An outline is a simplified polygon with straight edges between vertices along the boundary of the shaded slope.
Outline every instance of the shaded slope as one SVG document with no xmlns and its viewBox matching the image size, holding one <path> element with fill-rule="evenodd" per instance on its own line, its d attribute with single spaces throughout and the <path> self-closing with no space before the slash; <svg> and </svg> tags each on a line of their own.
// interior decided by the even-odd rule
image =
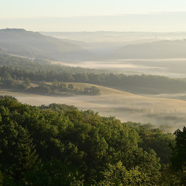
<svg viewBox="0 0 186 186">
<path fill-rule="evenodd" d="M 27 31 L 23 29 L 3 29 L 1 30 L 0 31 L 0 47 L 5 51 L 8 53 L 13 54 L 17 54 L 33 58 L 35 57 L 50 58 L 56 59 L 59 60 L 75 60 L 73 59 L 80 60 L 91 59 L 94 55 L 92 54 L 88 51 L 83 49 L 77 45 L 62 41 L 62 40 L 48 36 L 45 36 L 39 33 L 35 32 Z"/>
<path fill-rule="evenodd" d="M 128 45 L 124 47 L 123 47 L 110 56 L 111 58 L 115 58 L 134 59 L 157 59 L 168 58 L 166 59 L 173 58 L 186 58 L 186 50 L 185 52 L 186 44 L 186 40 L 178 41 L 180 40 L 175 41 L 171 41 L 165 40 L 163 41 L 159 41 L 151 43 L 138 44 L 134 45 Z"/>
</svg>

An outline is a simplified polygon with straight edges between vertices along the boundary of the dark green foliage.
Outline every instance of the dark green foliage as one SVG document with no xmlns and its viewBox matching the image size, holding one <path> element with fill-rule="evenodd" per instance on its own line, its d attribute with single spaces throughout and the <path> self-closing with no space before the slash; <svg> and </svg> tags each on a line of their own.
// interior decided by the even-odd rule
<svg viewBox="0 0 186 186">
<path fill-rule="evenodd" d="M 73 84 L 69 84 L 68 87 L 70 89 L 74 89 L 74 88 Z"/>
<path fill-rule="evenodd" d="M 0 186 L 3 186 L 3 176 L 0 170 Z"/>
<path fill-rule="evenodd" d="M 2 74 L 2 79 L 0 79 L 0 87 L 3 88 L 10 89 L 14 91 L 29 93 L 47 95 L 55 95 L 59 96 L 70 95 L 98 95 L 100 94 L 100 90 L 95 86 L 93 86 L 90 88 L 84 88 L 84 90 L 83 90 L 76 88 L 74 89 L 73 83 L 68 85 L 68 88 L 66 83 L 57 81 L 56 78 L 51 84 L 53 85 L 47 84 L 43 81 L 42 82 L 38 81 L 34 81 L 35 85 L 36 86 L 31 86 L 31 81 L 30 79 L 26 77 L 24 81 L 22 75 L 21 77 L 18 71 L 16 76 L 14 73 L 13 77 L 15 78 L 12 78 L 9 72 L 6 72 L 11 70 L 10 68 L 2 67 L 1 69 L 0 67 L 0 71 Z"/>
<path fill-rule="evenodd" d="M 73 185 L 164 185 L 163 176 L 168 178 L 168 174 L 172 175 L 173 183 L 179 183 L 174 180 L 180 178 L 168 168 L 164 168 L 163 164 L 169 162 L 170 151 L 168 149 L 168 143 L 172 143 L 173 137 L 169 134 L 165 134 L 161 131 L 153 128 L 151 124 L 145 125 L 131 123 L 123 124 L 114 117 L 102 117 L 90 110 L 86 111 L 80 111 L 76 108 L 72 106 L 53 104 L 46 106 L 35 107 L 19 103 L 15 98 L 5 96 L 0 98 L 0 165 L 1 176 L 4 185 Z"/>
<path fill-rule="evenodd" d="M 171 160 L 173 168 L 176 170 L 180 170 L 185 171 L 186 167 L 186 126 L 185 128 L 184 126 L 183 131 L 182 131 L 178 129 L 177 132 L 176 130 L 174 134 L 176 138 L 175 142 L 176 141 L 174 146 L 172 146 L 172 156 Z"/>
<path fill-rule="evenodd" d="M 48 109 L 56 112 L 60 112 L 70 110 L 77 110 L 77 107 L 76 107 L 72 105 L 71 106 L 64 104 L 58 104 L 54 103 L 52 104 L 48 105 L 50 106 L 42 105 L 37 108 L 42 109 Z"/>
<path fill-rule="evenodd" d="M 151 124 L 146 124 L 142 125 L 139 123 L 133 123 L 127 122 L 125 124 L 131 127 L 135 127 L 140 137 L 141 141 L 138 145 L 146 151 L 149 152 L 150 149 L 154 149 L 158 157 L 160 157 L 160 161 L 163 165 L 164 164 L 170 163 L 171 151 L 171 150 L 169 146 L 174 144 L 175 140 L 174 136 L 170 133 L 166 133 L 166 134 L 158 128 L 156 128 Z"/>
<path fill-rule="evenodd" d="M 31 169 L 33 165 L 37 158 L 36 151 L 29 134 L 27 130 L 21 126 L 14 120 L 12 120 L 11 115 L 10 113 L 14 111 L 11 108 L 15 107 L 17 102 L 13 101 L 12 102 L 9 98 L 5 97 L 3 101 L 1 98 L 0 114 L 1 115 L 0 128 L 0 147 L 1 151 L 0 155 L 1 165 L 0 169 L 12 178 L 16 180 L 22 180 L 24 177 L 26 172 Z M 11 107 L 9 107 L 10 105 L 11 103 Z"/>
<path fill-rule="evenodd" d="M 90 88 L 84 88 L 83 94 L 84 93 L 86 95 L 99 95 L 100 93 L 100 91 L 97 87 L 93 86 Z"/>
<path fill-rule="evenodd" d="M 98 185 L 101 186 L 109 186 L 114 185 L 112 186 L 118 185 L 116 186 L 123 185 L 152 185 L 154 184 L 150 181 L 150 177 L 144 173 L 141 173 L 140 169 L 139 171 L 139 167 L 136 167 L 128 171 L 125 166 L 122 165 L 122 162 L 119 162 L 115 165 L 111 165 L 109 164 L 108 168 L 103 172 L 104 178 L 104 180 L 99 182 Z"/>
<path fill-rule="evenodd" d="M 25 179 L 29 185 L 40 186 L 44 186 L 42 185 L 49 186 L 58 186 L 65 185 L 63 186 L 76 185 L 83 185 L 83 176 L 79 175 L 78 171 L 64 164 L 60 161 L 56 159 L 51 159 L 50 161 L 46 161 L 43 165 L 41 162 L 37 162 L 35 165 L 35 166 L 27 175 Z"/>
</svg>

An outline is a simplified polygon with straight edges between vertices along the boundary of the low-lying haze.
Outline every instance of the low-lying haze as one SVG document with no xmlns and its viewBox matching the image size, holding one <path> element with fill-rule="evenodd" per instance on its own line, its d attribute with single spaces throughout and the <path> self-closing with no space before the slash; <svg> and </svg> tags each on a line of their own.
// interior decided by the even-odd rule
<svg viewBox="0 0 186 186">
<path fill-rule="evenodd" d="M 17 94 L 13 93 L 9 95 L 15 96 L 21 103 L 25 103 L 38 106 L 43 104 L 48 105 L 52 103 L 58 103 L 63 104 L 74 105 L 82 110 L 86 110 L 90 109 L 100 113 L 100 115 L 105 116 L 114 116 L 119 119 L 123 122 L 127 121 L 131 121 L 145 123 L 151 123 L 157 126 L 166 125 L 171 126 L 171 130 L 173 131 L 178 128 L 182 128 L 184 126 L 186 118 L 186 102 L 184 101 L 174 99 L 156 98 L 144 96 L 139 96 L 132 94 L 119 91 L 110 90 L 108 89 L 107 93 L 99 96 L 77 96 L 63 97 L 41 96 L 37 96 L 29 94 Z"/>
<path fill-rule="evenodd" d="M 16 28 L 27 29 L 18 32 L 11 37 L 1 37 L 0 52 L 27 58 L 32 62 L 36 58 L 43 58 L 48 60 L 54 64 L 59 63 L 63 65 L 78 66 L 87 68 L 108 69 L 114 73 L 135 74 L 149 74 L 165 76 L 176 78 L 186 78 L 186 54 L 185 50 L 186 46 L 186 13 L 185 9 L 186 5 L 186 1 L 182 0 L 178 1 L 173 0 L 165 1 L 152 1 L 144 0 L 140 1 L 136 0 L 126 1 L 121 0 L 111 1 L 98 0 L 92 1 L 82 0 L 76 1 L 72 0 L 66 1 L 62 0 L 46 1 L 42 0 L 38 1 L 34 0 L 30 1 L 17 0 L 16 2 L 6 1 L 1 2 L 1 8 L 0 25 L 1 29 L 8 28 Z M 111 116 L 115 116 L 124 121 L 132 120 L 133 121 L 147 123 L 149 122 L 158 125 L 171 125 L 175 129 L 183 126 L 186 119 L 185 115 L 186 111 L 185 93 L 173 95 L 169 94 L 151 95 L 145 95 L 145 97 L 124 93 L 95 96 L 54 97 L 17 94 L 12 93 L 11 95 L 16 96 L 19 101 L 34 105 L 49 104 L 53 102 L 74 105 L 83 110 L 90 109 L 97 111 L 102 115 Z M 36 33 L 29 33 L 25 30 L 37 31 L 45 35 L 56 37 L 57 38 L 45 37 Z M 167 98 L 176 98 L 176 100 L 172 99 L 164 99 Z M 38 38 L 32 39 L 38 34 Z"/>
</svg>

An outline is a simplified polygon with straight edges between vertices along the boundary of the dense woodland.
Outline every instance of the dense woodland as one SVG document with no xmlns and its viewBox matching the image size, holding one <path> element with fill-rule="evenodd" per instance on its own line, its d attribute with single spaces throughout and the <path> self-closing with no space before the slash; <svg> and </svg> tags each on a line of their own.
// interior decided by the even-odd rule
<svg viewBox="0 0 186 186">
<path fill-rule="evenodd" d="M 38 60 L 42 63 L 38 63 L 37 59 L 35 63 L 28 60 L 16 57 L 12 57 L 7 55 L 0 55 L 0 75 L 1 79 L 9 79 L 11 78 L 19 80 L 23 80 L 27 78 L 33 81 L 47 82 L 51 82 L 56 80 L 60 82 L 81 82 L 88 83 L 96 85 L 100 85 L 117 89 L 134 93 L 148 94 L 171 93 L 186 93 L 186 78 L 180 79 L 174 79 L 162 76 L 150 75 L 132 75 L 128 76 L 123 74 L 115 74 L 107 72 L 96 70 L 87 69 L 53 65 L 43 64 L 43 60 Z"/>
<path fill-rule="evenodd" d="M 89 73 L 91 72 L 96 73 L 100 73 L 105 71 L 107 70 L 101 70 L 87 69 L 79 67 L 73 67 L 58 65 L 50 65 L 52 64 L 48 61 L 41 58 L 36 58 L 32 59 L 28 58 L 24 58 L 13 56 L 6 54 L 0 47 L 0 66 L 9 66 L 13 68 L 17 68 L 21 70 L 27 70 L 35 72 L 39 71 L 38 70 L 38 68 L 41 72 L 45 72 L 54 71 L 57 73 L 61 73 L 65 72 L 72 73 Z"/>
<path fill-rule="evenodd" d="M 0 185 L 14 186 L 25 185 L 35 186 L 46 185 L 52 186 L 69 185 L 131 185 L 160 185 L 164 186 L 169 185 L 185 185 L 186 176 L 185 171 L 186 161 L 185 157 L 186 149 L 185 141 L 186 137 L 186 127 L 183 131 L 177 130 L 174 134 L 164 133 L 159 129 L 150 124 L 143 125 L 139 123 L 128 122 L 122 123 L 114 117 L 102 117 L 97 113 L 90 110 L 82 111 L 73 106 L 54 104 L 47 106 L 43 105 L 39 107 L 31 106 L 19 103 L 14 97 L 1 96 L 0 101 Z"/>
</svg>

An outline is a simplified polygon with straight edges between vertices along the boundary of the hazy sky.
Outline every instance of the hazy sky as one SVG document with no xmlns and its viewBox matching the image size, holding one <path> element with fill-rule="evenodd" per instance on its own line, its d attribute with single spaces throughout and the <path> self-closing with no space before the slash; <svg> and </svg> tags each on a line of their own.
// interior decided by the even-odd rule
<svg viewBox="0 0 186 186">
<path fill-rule="evenodd" d="M 23 28 L 36 31 L 99 31 L 101 30 L 120 31 L 186 31 L 186 0 L 114 0 L 15 0 L 0 0 L 0 28 Z"/>
</svg>

